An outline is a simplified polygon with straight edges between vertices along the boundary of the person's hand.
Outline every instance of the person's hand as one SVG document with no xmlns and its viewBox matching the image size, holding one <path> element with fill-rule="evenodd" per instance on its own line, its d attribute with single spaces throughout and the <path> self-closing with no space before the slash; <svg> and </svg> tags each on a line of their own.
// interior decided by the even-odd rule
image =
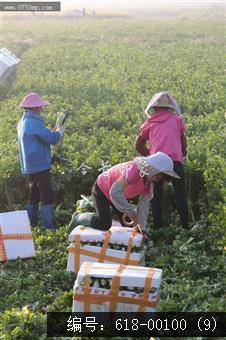
<svg viewBox="0 0 226 340">
<path fill-rule="evenodd" d="M 146 230 L 142 229 L 141 228 L 139 224 L 138 223 L 135 227 L 134 225 L 134 229 L 142 235 L 144 239 L 144 241 L 149 241 L 150 237 L 150 236 L 147 232 Z"/>
<path fill-rule="evenodd" d="M 60 133 L 62 138 L 63 135 L 65 130 L 65 125 L 59 125 L 58 127 L 57 125 L 56 131 Z"/>
<path fill-rule="evenodd" d="M 142 234 L 145 241 L 149 241 L 150 239 L 150 235 L 148 234 L 146 230 L 142 229 Z"/>
</svg>

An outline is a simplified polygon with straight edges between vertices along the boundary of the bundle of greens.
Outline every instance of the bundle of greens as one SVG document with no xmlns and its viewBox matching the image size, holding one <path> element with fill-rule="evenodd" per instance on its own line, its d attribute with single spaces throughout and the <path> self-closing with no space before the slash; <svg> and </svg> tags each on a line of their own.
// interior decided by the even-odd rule
<svg viewBox="0 0 226 340">
<path fill-rule="evenodd" d="M 90 196 L 81 195 L 81 199 L 77 201 L 76 206 L 76 212 L 80 213 L 91 212 L 95 211 L 94 207 L 93 206 L 92 197 Z"/>
</svg>

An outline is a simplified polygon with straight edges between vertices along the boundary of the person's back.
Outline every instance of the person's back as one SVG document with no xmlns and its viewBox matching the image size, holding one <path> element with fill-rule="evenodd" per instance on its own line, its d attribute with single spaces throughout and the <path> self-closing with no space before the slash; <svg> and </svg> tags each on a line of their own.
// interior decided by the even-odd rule
<svg viewBox="0 0 226 340">
<path fill-rule="evenodd" d="M 143 179 L 139 174 L 139 170 L 138 166 L 134 160 L 118 164 L 109 169 L 105 172 L 99 175 L 97 179 L 97 184 L 98 186 L 109 200 L 111 201 L 110 190 L 114 182 L 118 180 L 121 176 L 125 176 L 128 182 L 128 186 L 125 190 L 124 194 L 126 198 L 130 199 L 138 196 L 142 194 L 146 194 L 150 191 L 145 185 Z"/>
<path fill-rule="evenodd" d="M 177 115 L 170 111 L 166 108 L 156 108 L 155 113 L 150 117 L 146 121 L 142 126 L 140 130 L 140 134 L 144 139 L 149 141 L 149 151 L 150 155 L 155 153 L 161 151 L 167 154 L 174 161 L 178 161 L 183 163 L 183 154 L 182 149 L 181 136 L 185 131 L 185 127 L 183 122 L 179 115 Z"/>
<path fill-rule="evenodd" d="M 21 169 L 23 174 L 29 174 L 38 172 L 43 170 L 50 169 L 51 165 L 51 161 L 50 144 L 44 140 L 39 137 L 40 132 L 45 133 L 45 125 L 43 120 L 41 116 L 31 110 L 26 110 L 18 125 L 18 130 L 19 152 L 20 157 Z M 49 141 L 56 143 L 59 139 L 59 135 L 55 134 L 49 135 Z"/>
<path fill-rule="evenodd" d="M 166 153 L 173 161 L 174 166 L 174 170 L 180 177 L 180 179 L 173 179 L 172 181 L 174 189 L 175 198 L 182 226 L 188 229 L 188 213 L 187 208 L 185 188 L 184 169 L 183 165 L 186 154 L 186 150 L 187 144 L 185 134 L 185 125 L 181 117 L 179 108 L 176 102 L 171 95 L 166 90 L 153 96 L 148 105 L 145 112 L 149 118 L 141 125 L 140 132 L 137 138 L 134 147 L 143 156 L 151 155 L 159 151 Z M 163 186 L 160 184 L 156 184 L 154 191 L 154 197 L 152 201 L 152 209 L 154 225 L 159 228 L 162 224 L 162 204 Z"/>
</svg>

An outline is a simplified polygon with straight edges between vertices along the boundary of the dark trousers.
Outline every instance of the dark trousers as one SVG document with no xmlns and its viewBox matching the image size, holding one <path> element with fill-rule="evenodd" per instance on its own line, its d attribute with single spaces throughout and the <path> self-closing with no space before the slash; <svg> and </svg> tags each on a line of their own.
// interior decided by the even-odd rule
<svg viewBox="0 0 226 340">
<path fill-rule="evenodd" d="M 91 220 L 91 227 L 97 229 L 104 230 L 108 230 L 111 228 L 112 224 L 112 212 L 111 207 L 115 213 L 116 213 L 117 217 L 122 225 L 123 225 L 122 216 L 124 214 L 114 207 L 114 206 L 107 198 L 100 189 L 95 182 L 92 189 L 92 198 L 93 202 L 96 212 L 97 216 L 93 216 Z"/>
<path fill-rule="evenodd" d="M 174 191 L 174 195 L 176 204 L 180 219 L 182 227 L 184 228 L 188 228 L 188 211 L 186 197 L 185 185 L 184 166 L 180 162 L 174 161 L 174 170 L 180 177 L 180 179 L 176 179 L 172 178 L 172 183 Z M 153 218 L 154 225 L 158 228 L 161 227 L 162 221 L 162 199 L 164 188 L 161 183 L 157 183 L 154 187 L 154 196 L 151 202 Z"/>
<path fill-rule="evenodd" d="M 51 181 L 51 175 L 50 170 L 45 170 L 40 172 L 28 175 L 29 189 L 29 203 L 32 204 L 37 204 L 41 201 L 42 206 L 43 205 L 49 205 L 53 203 L 53 191 Z"/>
</svg>

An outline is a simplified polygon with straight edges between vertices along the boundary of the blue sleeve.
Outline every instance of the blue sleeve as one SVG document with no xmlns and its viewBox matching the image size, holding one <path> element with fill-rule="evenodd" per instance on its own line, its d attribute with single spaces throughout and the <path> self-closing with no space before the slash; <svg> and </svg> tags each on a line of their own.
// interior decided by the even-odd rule
<svg viewBox="0 0 226 340">
<path fill-rule="evenodd" d="M 58 132 L 54 132 L 49 129 L 45 126 L 44 122 L 40 121 L 39 120 L 38 124 L 36 120 L 35 124 L 36 125 L 32 127 L 35 129 L 32 129 L 34 134 L 44 142 L 50 144 L 55 144 L 60 140 L 61 136 L 62 135 Z"/>
</svg>

